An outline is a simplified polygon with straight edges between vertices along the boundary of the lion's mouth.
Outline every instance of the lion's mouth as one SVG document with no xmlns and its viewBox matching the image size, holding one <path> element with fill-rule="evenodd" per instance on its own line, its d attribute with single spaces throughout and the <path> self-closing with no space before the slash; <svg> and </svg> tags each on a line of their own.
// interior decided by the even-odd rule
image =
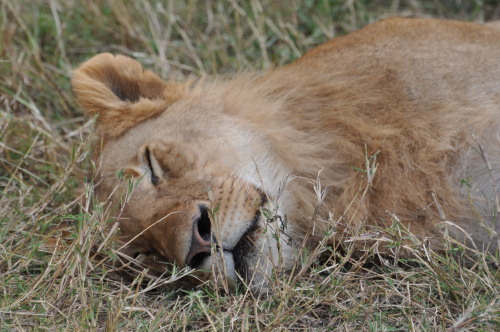
<svg viewBox="0 0 500 332">
<path fill-rule="evenodd" d="M 256 248 L 255 241 L 256 243 L 256 236 L 260 227 L 258 224 L 258 221 L 261 215 L 260 210 L 255 217 L 251 225 L 243 235 L 240 239 L 236 245 L 233 250 L 233 256 L 235 269 L 237 274 L 245 280 L 247 280 L 250 276 L 248 262 L 251 256 L 254 255 Z"/>
</svg>

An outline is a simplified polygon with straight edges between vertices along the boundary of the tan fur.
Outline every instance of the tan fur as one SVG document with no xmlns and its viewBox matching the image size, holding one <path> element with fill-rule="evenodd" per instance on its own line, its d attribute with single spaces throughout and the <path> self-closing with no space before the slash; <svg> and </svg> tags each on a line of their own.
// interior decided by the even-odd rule
<svg viewBox="0 0 500 332">
<path fill-rule="evenodd" d="M 296 249 L 290 239 L 298 243 L 309 233 L 312 246 L 320 240 L 326 230 L 335 229 L 337 240 L 349 240 L 353 236 L 364 235 L 359 248 L 378 237 L 375 227 L 387 227 L 397 220 L 421 240 L 429 240 L 433 249 L 443 250 L 442 226 L 448 225 L 448 231 L 455 239 L 482 250 L 497 251 L 499 230 L 495 200 L 499 192 L 496 182 L 500 177 L 500 30 L 482 25 L 450 21 L 394 18 L 379 22 L 349 35 L 337 38 L 312 50 L 295 62 L 262 75 L 244 74 L 226 82 L 200 82 L 193 87 L 164 82 L 130 58 L 101 54 L 91 59 L 74 72 L 74 91 L 84 108 L 99 115 L 99 129 L 106 139 L 102 152 L 101 183 L 98 188 L 99 199 L 106 200 L 120 182 L 114 173 L 122 168 L 138 182 L 119 216 L 123 239 L 135 241 L 130 245 L 138 252 L 153 252 L 183 267 L 207 242 L 195 239 L 202 206 L 211 209 L 211 231 L 220 251 L 205 255 L 196 266 L 222 272 L 232 284 L 239 273 L 257 289 L 271 273 L 294 264 Z M 313 189 L 318 180 L 327 192 L 321 200 Z M 221 269 L 216 267 L 219 259 L 224 261 Z"/>
</svg>

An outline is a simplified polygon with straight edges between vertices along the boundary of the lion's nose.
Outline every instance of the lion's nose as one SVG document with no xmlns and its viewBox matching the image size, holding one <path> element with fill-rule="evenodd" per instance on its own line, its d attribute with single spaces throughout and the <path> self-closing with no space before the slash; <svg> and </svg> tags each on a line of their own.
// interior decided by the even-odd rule
<svg viewBox="0 0 500 332">
<path fill-rule="evenodd" d="M 207 207 L 200 205 L 199 207 L 200 213 L 199 217 L 194 221 L 192 237 L 191 244 L 186 260 L 186 265 L 195 268 L 201 265 L 205 258 L 211 254 L 211 224 L 209 216 L 209 211 Z"/>
</svg>

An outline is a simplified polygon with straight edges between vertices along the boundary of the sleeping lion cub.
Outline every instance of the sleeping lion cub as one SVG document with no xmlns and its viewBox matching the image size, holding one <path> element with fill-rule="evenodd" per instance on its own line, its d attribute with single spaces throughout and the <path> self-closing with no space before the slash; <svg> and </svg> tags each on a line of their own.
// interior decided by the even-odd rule
<svg viewBox="0 0 500 332">
<path fill-rule="evenodd" d="M 116 240 L 129 257 L 148 256 L 150 266 L 167 262 L 198 269 L 198 279 L 219 278 L 231 286 L 243 281 L 253 289 L 261 289 L 273 275 L 293 266 L 302 247 L 312 248 L 327 236 L 336 243 L 350 243 L 360 252 L 368 250 L 389 256 L 399 243 L 400 256 L 424 248 L 438 251 L 446 249 L 444 235 L 465 245 L 467 255 L 478 251 L 498 253 L 500 174 L 500 29 L 477 24 L 438 20 L 393 18 L 381 21 L 344 37 L 336 38 L 312 50 L 296 61 L 263 74 L 242 74 L 228 81 L 202 80 L 195 84 L 165 82 L 130 57 L 99 54 L 81 65 L 74 73 L 72 81 L 76 97 L 87 112 L 98 115 L 99 143 L 97 198 L 112 207 L 120 230 Z M 416 236 L 412 243 L 393 241 L 393 235 L 383 231 L 388 226 Z"/>
</svg>

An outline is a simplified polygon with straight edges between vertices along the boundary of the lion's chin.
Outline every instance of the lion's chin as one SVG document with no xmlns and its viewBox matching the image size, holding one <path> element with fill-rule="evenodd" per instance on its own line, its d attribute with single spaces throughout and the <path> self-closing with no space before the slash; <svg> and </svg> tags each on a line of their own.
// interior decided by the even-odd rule
<svg viewBox="0 0 500 332">
<path fill-rule="evenodd" d="M 196 269 L 202 271 L 207 271 L 206 273 L 207 279 L 212 279 L 216 285 L 222 288 L 228 287 L 230 289 L 234 289 L 238 282 L 238 278 L 235 266 L 234 261 L 233 253 L 229 251 L 225 251 L 221 252 L 216 252 L 211 255 L 206 257 L 202 263 Z"/>
<path fill-rule="evenodd" d="M 248 253 L 246 257 L 235 257 L 235 253 L 228 251 L 216 253 L 206 258 L 202 265 L 197 268 L 202 271 L 207 271 L 205 275 L 207 279 L 211 279 L 218 288 L 231 290 L 235 289 L 238 284 L 246 286 L 253 292 L 259 292 L 266 288 L 267 283 L 270 276 L 273 272 L 273 265 L 268 257 L 262 256 L 255 254 Z"/>
</svg>

